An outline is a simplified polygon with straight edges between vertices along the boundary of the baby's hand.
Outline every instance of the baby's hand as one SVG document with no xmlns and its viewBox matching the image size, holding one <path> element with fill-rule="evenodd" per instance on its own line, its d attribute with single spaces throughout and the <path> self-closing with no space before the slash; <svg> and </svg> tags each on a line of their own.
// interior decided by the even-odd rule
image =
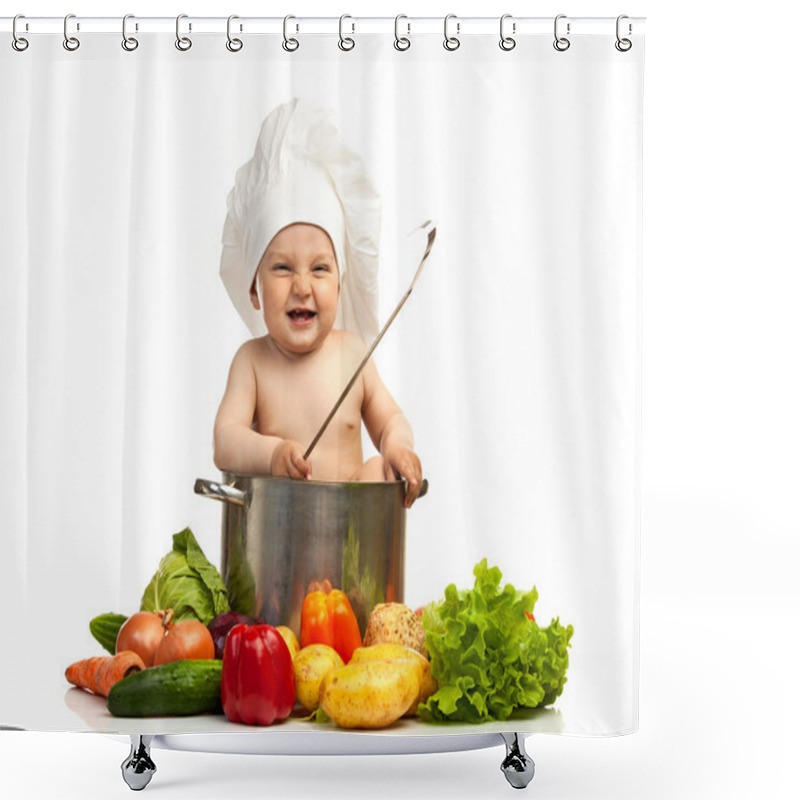
<svg viewBox="0 0 800 800">
<path fill-rule="evenodd" d="M 303 459 L 304 449 L 299 442 L 292 440 L 284 440 L 276 446 L 273 452 L 271 464 L 271 475 L 289 477 L 295 479 L 311 479 L 311 461 Z"/>
<path fill-rule="evenodd" d="M 407 481 L 407 489 L 404 506 L 410 508 L 419 495 L 422 484 L 422 470 L 420 461 L 416 453 L 411 448 L 399 446 L 387 448 L 384 454 L 384 460 L 395 474 L 385 476 L 390 480 L 395 479 L 395 476 L 399 476 Z"/>
</svg>

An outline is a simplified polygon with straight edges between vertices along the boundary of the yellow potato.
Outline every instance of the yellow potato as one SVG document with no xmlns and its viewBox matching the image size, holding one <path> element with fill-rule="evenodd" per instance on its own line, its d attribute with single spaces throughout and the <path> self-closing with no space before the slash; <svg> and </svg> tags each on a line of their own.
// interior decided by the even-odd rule
<svg viewBox="0 0 800 800">
<path fill-rule="evenodd" d="M 281 635 L 286 643 L 293 660 L 301 648 L 296 636 L 290 628 L 286 626 L 278 626 L 276 629 Z"/>
<path fill-rule="evenodd" d="M 382 643 L 356 649 L 353 654 L 350 663 L 362 663 L 375 660 L 395 660 L 408 661 L 415 666 L 420 689 L 418 695 L 411 703 L 404 716 L 415 716 L 418 704 L 425 702 L 438 689 L 438 685 L 432 674 L 430 662 L 416 650 L 404 645 L 392 643 Z"/>
<path fill-rule="evenodd" d="M 337 725 L 346 728 L 378 728 L 387 727 L 402 717 L 419 693 L 419 684 L 416 667 L 408 660 L 372 660 L 348 665 L 326 675 L 320 688 L 320 706 Z"/>
<path fill-rule="evenodd" d="M 310 712 L 314 711 L 319 707 L 320 685 L 327 674 L 344 666 L 342 658 L 333 648 L 323 644 L 311 644 L 300 650 L 294 659 L 294 669 L 297 699 L 306 710 Z"/>
<path fill-rule="evenodd" d="M 379 660 L 408 659 L 412 653 L 420 654 L 405 645 L 394 643 L 387 643 L 386 642 L 367 646 L 363 646 L 356 649 L 353 653 L 350 663 L 358 663 L 370 660 Z"/>
</svg>

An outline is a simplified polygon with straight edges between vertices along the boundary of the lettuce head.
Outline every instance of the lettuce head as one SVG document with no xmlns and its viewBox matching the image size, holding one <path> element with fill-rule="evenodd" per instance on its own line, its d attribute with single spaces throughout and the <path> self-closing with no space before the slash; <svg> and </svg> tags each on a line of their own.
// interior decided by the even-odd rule
<svg viewBox="0 0 800 800">
<path fill-rule="evenodd" d="M 473 590 L 459 591 L 453 583 L 446 588 L 444 600 L 430 604 L 423 613 L 427 649 L 431 658 L 431 668 L 440 688 L 417 710 L 421 718 L 428 721 L 454 720 L 472 722 L 507 719 L 516 708 L 535 708 L 552 704 L 561 693 L 565 683 L 572 626 L 563 627 L 556 617 L 547 628 L 542 628 L 525 613 L 532 613 L 538 594 L 535 586 L 528 592 L 517 591 L 510 583 L 500 588 L 502 574 L 497 567 L 489 568 L 485 559 L 474 567 L 475 583 Z"/>
</svg>

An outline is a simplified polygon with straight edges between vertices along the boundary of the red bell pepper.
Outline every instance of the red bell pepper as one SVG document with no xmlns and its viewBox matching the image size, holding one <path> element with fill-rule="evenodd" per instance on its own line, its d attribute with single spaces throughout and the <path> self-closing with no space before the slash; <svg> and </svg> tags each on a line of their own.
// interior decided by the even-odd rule
<svg viewBox="0 0 800 800">
<path fill-rule="evenodd" d="M 304 600 L 301 612 L 301 648 L 311 644 L 325 644 L 333 648 L 342 658 L 345 663 L 349 662 L 355 649 L 362 646 L 362 641 L 358 623 L 348 598 L 341 590 L 331 588 L 327 581 L 318 589 L 314 583 Z"/>
<path fill-rule="evenodd" d="M 239 624 L 231 629 L 226 642 L 223 657 L 221 684 L 221 697 L 224 713 L 230 721 L 254 725 L 269 725 L 278 720 L 286 718 L 292 711 L 295 701 L 295 680 L 291 654 L 281 634 L 271 625 L 251 625 Z"/>
</svg>

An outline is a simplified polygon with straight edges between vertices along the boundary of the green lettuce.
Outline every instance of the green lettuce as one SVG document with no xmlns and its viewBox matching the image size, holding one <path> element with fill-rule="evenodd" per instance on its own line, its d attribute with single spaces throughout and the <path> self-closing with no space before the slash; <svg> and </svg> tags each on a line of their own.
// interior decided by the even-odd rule
<svg viewBox="0 0 800 800">
<path fill-rule="evenodd" d="M 190 529 L 186 529 L 173 535 L 173 550 L 163 557 L 156 572 L 143 594 L 140 610 L 153 612 L 171 607 L 174 612 L 174 620 L 196 619 L 207 625 L 215 616 L 230 609 L 227 589 L 217 569 L 208 561 Z"/>
<path fill-rule="evenodd" d="M 535 708 L 552 704 L 561 693 L 565 684 L 572 625 L 563 627 L 556 617 L 547 628 L 542 628 L 524 612 L 532 613 L 538 594 L 535 586 L 528 592 L 517 591 L 510 583 L 500 589 L 502 574 L 497 567 L 489 568 L 485 559 L 474 567 L 475 583 L 473 590 L 459 591 L 453 583 L 446 588 L 444 600 L 429 605 L 422 614 L 433 674 L 440 687 L 418 710 L 420 718 L 429 721 L 451 721 L 478 722 L 507 719 L 516 708 Z"/>
</svg>

